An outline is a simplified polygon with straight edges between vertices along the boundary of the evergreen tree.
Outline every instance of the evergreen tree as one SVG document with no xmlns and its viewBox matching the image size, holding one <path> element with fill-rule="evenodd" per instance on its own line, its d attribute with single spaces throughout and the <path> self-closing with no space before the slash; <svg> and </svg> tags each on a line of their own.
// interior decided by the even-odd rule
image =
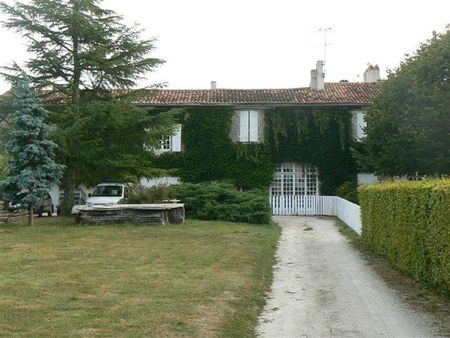
<svg viewBox="0 0 450 338">
<path fill-rule="evenodd" d="M 98 0 L 33 0 L 28 4 L 16 2 L 14 7 L 0 1 L 0 9 L 8 15 L 8 20 L 3 24 L 7 27 L 21 33 L 28 42 L 28 49 L 33 55 L 26 65 L 26 69 L 33 83 L 38 89 L 47 90 L 49 100 L 56 98 L 57 103 L 64 102 L 68 108 L 52 115 L 58 128 L 59 155 L 66 168 L 64 176 L 64 204 L 66 210 L 70 209 L 70 204 L 76 184 L 94 180 L 91 173 L 100 171 L 98 165 L 90 172 L 88 164 L 102 164 L 107 171 L 124 173 L 122 179 L 133 177 L 135 180 L 139 175 L 150 176 L 154 173 L 151 163 L 151 155 L 141 153 L 143 143 L 150 144 L 157 142 L 157 138 L 149 139 L 159 133 L 145 134 L 145 130 L 161 129 L 160 134 L 170 129 L 171 120 L 168 114 L 143 121 L 143 112 L 130 105 L 129 94 L 135 92 L 127 90 L 136 86 L 136 81 L 160 64 L 161 60 L 147 57 L 154 47 L 154 41 L 140 39 L 141 32 L 137 26 L 128 27 L 122 23 L 122 18 L 112 11 L 101 8 Z M 103 123 L 102 117 L 110 119 L 108 123 L 129 121 L 124 131 L 129 135 L 136 134 L 140 137 L 121 138 L 121 153 L 109 153 L 104 150 L 110 147 L 103 138 L 105 134 L 90 132 Z M 11 78 L 22 70 L 17 64 L 5 69 L 5 76 Z M 116 109 L 105 115 L 105 108 L 111 107 L 112 99 L 119 103 L 120 109 Z M 113 128 L 114 132 L 121 133 L 119 124 Z M 132 123 L 133 119 L 142 123 Z M 90 121 L 97 124 L 86 125 Z M 135 130 L 129 131 L 133 125 Z M 126 157 L 128 161 L 121 161 Z"/>
<path fill-rule="evenodd" d="M 42 106 L 34 93 L 30 88 L 30 83 L 28 79 L 23 79 L 13 87 L 16 110 L 12 127 L 10 131 L 7 146 L 10 158 L 7 178 L 0 182 L 0 190 L 3 191 L 7 200 L 13 200 L 19 192 L 27 193 L 20 202 L 28 206 L 29 212 L 29 225 L 33 224 L 33 208 L 48 192 L 52 184 L 58 183 L 63 171 L 63 166 L 56 164 L 54 160 L 54 151 L 57 145 L 48 138 L 53 128 L 44 122 L 47 112 Z"/>
<path fill-rule="evenodd" d="M 367 138 L 359 147 L 358 161 L 364 169 L 388 176 L 405 175 L 441 175 L 450 173 L 450 29 L 441 34 L 434 33 L 432 39 L 421 45 L 415 54 L 409 57 L 393 72 L 389 74 L 388 79 L 384 82 L 382 92 L 375 100 L 373 106 L 369 108 L 366 116 L 367 126 L 366 130 Z"/>
<path fill-rule="evenodd" d="M 6 177 L 8 170 L 8 156 L 6 148 L 2 145 L 4 144 L 0 144 L 1 148 L 0 149 L 0 180 L 6 179 L 4 178 Z"/>
<path fill-rule="evenodd" d="M 8 168 L 8 156 L 6 146 L 8 129 L 11 123 L 12 116 L 14 112 L 12 106 L 12 96 L 8 95 L 3 95 L 0 99 L 0 180 L 3 180 L 6 176 Z"/>
</svg>

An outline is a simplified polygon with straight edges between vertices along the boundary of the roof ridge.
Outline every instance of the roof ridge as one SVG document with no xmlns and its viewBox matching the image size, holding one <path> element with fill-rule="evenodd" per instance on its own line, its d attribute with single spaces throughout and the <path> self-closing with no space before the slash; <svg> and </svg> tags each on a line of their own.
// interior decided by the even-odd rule
<svg viewBox="0 0 450 338">
<path fill-rule="evenodd" d="M 310 89 L 309 85 L 304 87 L 294 87 L 272 88 L 274 87 L 268 88 L 217 88 L 213 89 L 207 88 L 188 88 L 190 89 L 182 88 L 172 88 L 152 89 L 148 90 L 153 90 L 157 92 L 160 91 L 199 91 L 197 92 L 204 91 L 212 92 L 227 91 L 272 91 L 295 90 L 306 90 Z M 341 82 L 325 82 L 325 85 L 336 85 L 343 86 L 362 85 L 366 85 L 370 86 L 377 85 L 381 82 Z"/>
<path fill-rule="evenodd" d="M 221 105 L 233 106 L 242 105 L 354 105 L 364 105 L 371 104 L 376 95 L 379 93 L 382 87 L 382 81 L 375 82 L 326 82 L 324 90 L 314 90 L 308 87 L 288 88 L 239 89 L 229 89 L 225 88 L 211 89 L 136 89 L 136 91 L 141 90 L 142 95 L 134 99 L 133 102 L 139 105 L 168 106 L 179 106 L 202 105 L 208 106 Z M 61 93 L 50 93 L 49 101 L 64 102 L 64 95 Z"/>
</svg>

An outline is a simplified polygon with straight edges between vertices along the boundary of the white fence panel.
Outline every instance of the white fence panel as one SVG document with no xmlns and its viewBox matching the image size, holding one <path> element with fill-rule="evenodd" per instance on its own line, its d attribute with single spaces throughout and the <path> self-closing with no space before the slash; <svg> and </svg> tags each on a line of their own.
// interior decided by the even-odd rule
<svg viewBox="0 0 450 338">
<path fill-rule="evenodd" d="M 270 202 L 273 215 L 313 215 L 336 216 L 349 226 L 360 235 L 361 233 L 361 215 L 360 208 L 358 205 L 336 196 L 303 196 L 286 195 L 282 196 L 270 196 Z"/>
<path fill-rule="evenodd" d="M 320 196 L 321 202 L 321 204 L 320 215 L 329 216 L 335 216 L 336 212 L 335 201 L 335 196 Z"/>
<path fill-rule="evenodd" d="M 361 213 L 360 206 L 357 205 L 342 198 L 335 196 L 336 213 L 335 216 L 336 216 L 349 226 L 356 232 L 361 236 Z"/>
</svg>

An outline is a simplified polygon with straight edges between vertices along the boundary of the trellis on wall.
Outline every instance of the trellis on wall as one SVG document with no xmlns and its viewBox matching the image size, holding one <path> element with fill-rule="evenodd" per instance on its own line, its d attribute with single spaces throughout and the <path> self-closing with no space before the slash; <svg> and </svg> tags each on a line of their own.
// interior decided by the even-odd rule
<svg viewBox="0 0 450 338">
<path fill-rule="evenodd" d="M 283 195 L 319 195 L 319 175 L 316 167 L 309 165 L 304 165 L 297 163 L 288 162 L 279 164 L 276 166 L 272 184 L 270 188 L 270 192 L 272 196 Z"/>
<path fill-rule="evenodd" d="M 270 189 L 270 201 L 272 212 L 275 214 L 293 215 L 298 214 L 315 214 L 317 202 L 316 198 L 319 194 L 319 174 L 317 168 L 311 165 L 289 162 L 277 164 L 273 177 L 273 180 Z"/>
</svg>

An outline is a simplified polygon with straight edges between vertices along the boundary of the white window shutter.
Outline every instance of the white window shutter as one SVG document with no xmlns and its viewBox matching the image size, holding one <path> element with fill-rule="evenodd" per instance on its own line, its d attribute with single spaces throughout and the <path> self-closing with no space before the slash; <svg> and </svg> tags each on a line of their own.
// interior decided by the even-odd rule
<svg viewBox="0 0 450 338">
<path fill-rule="evenodd" d="M 174 129 L 174 135 L 172 136 L 171 151 L 176 152 L 180 152 L 181 150 L 181 124 L 177 124 Z"/>
<path fill-rule="evenodd" d="M 240 118 L 239 138 L 240 143 L 241 142 L 248 142 L 249 140 L 249 134 L 248 136 L 249 128 L 249 111 L 241 111 L 239 112 Z"/>
<path fill-rule="evenodd" d="M 249 111 L 250 116 L 249 121 L 250 124 L 249 129 L 249 141 L 252 142 L 258 142 L 258 112 L 256 111 Z"/>
<path fill-rule="evenodd" d="M 351 119 L 352 135 L 353 139 L 357 140 L 357 113 L 356 111 L 352 111 Z"/>
<path fill-rule="evenodd" d="M 352 111 L 352 134 L 354 139 L 358 141 L 366 137 L 366 134 L 364 129 L 366 128 L 367 124 L 365 120 L 365 112 L 360 110 L 354 110 L 356 111 Z"/>
<path fill-rule="evenodd" d="M 357 140 L 361 140 L 361 139 L 366 137 L 366 134 L 364 129 L 366 128 L 367 124 L 364 117 L 365 115 L 366 114 L 362 111 L 358 111 L 356 115 L 356 121 L 357 127 L 356 132 Z"/>
</svg>

